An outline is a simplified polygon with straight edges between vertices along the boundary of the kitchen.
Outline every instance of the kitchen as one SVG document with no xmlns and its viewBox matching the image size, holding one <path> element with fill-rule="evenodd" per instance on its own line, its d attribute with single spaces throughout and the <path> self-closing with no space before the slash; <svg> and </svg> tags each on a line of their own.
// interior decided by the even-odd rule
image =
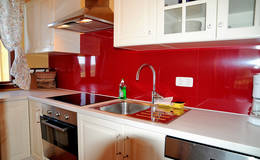
<svg viewBox="0 0 260 160">
<path fill-rule="evenodd" d="M 58 89 L 40 89 L 8 91 L 4 90 L 0 92 L 1 110 L 1 159 L 24 159 L 29 157 L 35 159 L 43 159 L 44 153 L 41 123 L 45 108 L 51 106 L 76 113 L 77 121 L 73 126 L 77 126 L 78 150 L 78 159 L 209 159 L 260 159 L 260 141 L 256 138 L 260 133 L 260 127 L 248 122 L 253 104 L 253 87 L 253 76 L 260 72 L 260 41 L 260 5 L 258 0 L 243 1 L 207 0 L 184 1 L 168 0 L 149 0 L 105 1 L 114 16 L 113 26 L 109 25 L 105 29 L 84 33 L 74 32 L 58 29 L 48 28 L 49 24 L 80 9 L 84 6 L 91 9 L 96 1 L 70 0 L 63 1 L 59 0 L 31 0 L 26 2 L 24 13 L 24 48 L 30 68 L 51 68 L 56 70 L 56 84 Z M 94 108 L 111 104 L 111 100 L 81 107 L 77 105 L 46 98 L 81 93 L 92 93 L 89 101 L 93 100 L 93 93 L 100 96 L 105 95 L 117 101 L 119 85 L 123 77 L 127 88 L 126 94 L 129 99 L 139 103 L 148 105 L 152 100 L 151 94 L 153 90 L 163 97 L 173 97 L 173 102 L 185 102 L 186 109 L 192 109 L 179 117 L 166 124 L 139 119 L 135 117 L 102 111 Z M 219 155 L 219 151 L 225 150 L 226 158 L 205 154 L 203 158 L 198 158 L 201 153 L 191 154 L 185 149 L 181 149 L 180 157 L 175 157 L 169 153 L 166 141 L 171 141 L 171 137 L 204 146 L 213 149 L 212 153 Z M 153 68 L 145 66 L 140 72 L 139 81 L 137 75 L 139 67 L 147 63 Z M 41 58 L 31 60 L 28 56 Z M 31 61 L 36 62 L 35 66 L 31 67 Z M 44 67 L 38 65 L 44 62 Z M 87 95 L 81 94 L 87 100 Z M 173 150 L 179 147 L 169 147 Z"/>
</svg>

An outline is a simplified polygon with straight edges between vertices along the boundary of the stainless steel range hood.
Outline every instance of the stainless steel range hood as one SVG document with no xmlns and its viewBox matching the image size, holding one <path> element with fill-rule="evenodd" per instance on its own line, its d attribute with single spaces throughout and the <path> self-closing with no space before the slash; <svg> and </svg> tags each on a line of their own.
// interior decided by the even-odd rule
<svg viewBox="0 0 260 160">
<path fill-rule="evenodd" d="M 72 14 L 62 18 L 48 25 L 48 27 L 52 28 L 69 30 L 71 31 L 80 32 L 84 33 L 89 32 L 106 29 L 113 28 L 114 15 L 112 5 L 113 7 L 113 0 L 85 0 L 85 8 L 83 8 L 76 12 Z"/>
</svg>

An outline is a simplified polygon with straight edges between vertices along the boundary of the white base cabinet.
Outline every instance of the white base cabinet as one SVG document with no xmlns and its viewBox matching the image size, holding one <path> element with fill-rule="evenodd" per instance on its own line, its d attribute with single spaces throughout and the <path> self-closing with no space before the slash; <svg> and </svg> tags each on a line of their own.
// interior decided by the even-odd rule
<svg viewBox="0 0 260 160">
<path fill-rule="evenodd" d="M 86 116 L 82 115 L 78 115 L 78 130 L 79 160 L 105 160 L 103 159 L 112 160 L 119 159 L 117 153 L 121 152 L 122 154 L 124 150 L 121 150 L 120 142 L 119 138 L 120 139 L 122 131 L 122 126 L 106 121 Z"/>
<path fill-rule="evenodd" d="M 79 114 L 78 117 L 78 131 L 79 153 L 79 160 L 104 160 L 102 159 L 111 160 L 121 160 L 125 159 L 132 160 L 164 160 L 164 141 L 165 135 L 160 134 L 151 132 L 146 130 L 128 126 L 117 124 L 118 123 L 97 118 Z"/>
<path fill-rule="evenodd" d="M 19 160 L 24 159 L 28 157 L 30 157 L 30 144 L 29 123 L 28 104 L 28 100 L 16 100 L 18 101 L 0 102 L 0 159 L 3 160 Z"/>
<path fill-rule="evenodd" d="M 40 116 L 42 112 L 41 103 L 30 100 L 29 103 L 30 127 L 30 139 L 31 153 L 31 157 L 35 160 L 42 160 L 43 158 L 43 151 L 41 134 L 40 117 Z"/>
<path fill-rule="evenodd" d="M 131 160 L 162 160 L 164 157 L 164 145 L 165 137 L 164 135 L 138 128 L 128 126 L 124 126 L 124 133 L 126 137 L 125 151 L 128 155 L 128 159 Z"/>
</svg>

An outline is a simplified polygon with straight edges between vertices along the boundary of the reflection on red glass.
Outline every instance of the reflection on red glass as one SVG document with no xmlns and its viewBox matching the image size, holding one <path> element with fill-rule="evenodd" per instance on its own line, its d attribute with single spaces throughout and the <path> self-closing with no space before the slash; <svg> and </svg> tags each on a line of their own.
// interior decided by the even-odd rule
<svg viewBox="0 0 260 160">
<path fill-rule="evenodd" d="M 85 58 L 85 77 L 80 77 L 81 67 L 76 54 L 66 54 L 60 55 L 54 54 L 50 54 L 49 59 L 50 67 L 57 69 L 57 84 L 59 88 L 63 88 L 90 92 L 114 96 L 118 97 L 118 85 L 123 77 L 127 85 L 127 97 L 132 98 L 150 101 L 152 88 L 152 74 L 149 68 L 143 68 L 139 82 L 135 80 L 138 67 L 144 63 L 150 64 L 156 69 L 157 82 L 156 87 L 159 94 L 166 97 L 173 96 L 175 101 L 184 101 L 187 106 L 230 112 L 247 114 L 252 102 L 252 78 L 254 74 L 260 72 L 259 64 L 260 52 L 256 45 L 207 48 L 183 49 L 177 49 L 157 51 L 132 51 L 121 49 L 113 48 L 113 33 L 110 29 L 81 35 L 81 52 Z M 192 88 L 186 87 L 177 87 L 175 84 L 176 77 L 192 77 L 194 83 Z"/>
</svg>

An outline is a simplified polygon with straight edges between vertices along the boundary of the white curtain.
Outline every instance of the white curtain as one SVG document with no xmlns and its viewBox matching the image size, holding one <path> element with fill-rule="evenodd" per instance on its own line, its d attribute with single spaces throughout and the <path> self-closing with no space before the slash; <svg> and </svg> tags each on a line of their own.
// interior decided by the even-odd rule
<svg viewBox="0 0 260 160">
<path fill-rule="evenodd" d="M 11 51 L 15 51 L 15 59 L 11 68 L 10 74 L 15 78 L 14 83 L 20 87 L 21 88 L 27 90 L 30 88 L 30 82 L 31 80 L 30 75 L 30 71 L 26 61 L 25 54 L 23 50 L 21 45 L 22 41 L 23 23 L 23 16 L 24 0 L 0 0 L 0 37 L 2 42 L 9 52 Z"/>
</svg>

